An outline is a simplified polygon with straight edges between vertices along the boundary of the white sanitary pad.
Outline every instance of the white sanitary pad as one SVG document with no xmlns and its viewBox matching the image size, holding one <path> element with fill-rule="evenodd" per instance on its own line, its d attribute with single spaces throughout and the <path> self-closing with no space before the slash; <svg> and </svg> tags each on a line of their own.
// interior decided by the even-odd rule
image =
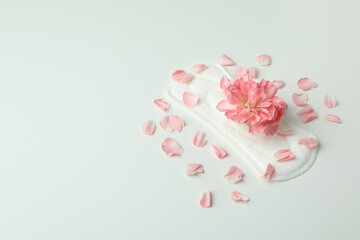
<svg viewBox="0 0 360 240">
<path fill-rule="evenodd" d="M 223 76 L 227 76 L 229 80 L 234 80 L 224 67 L 218 64 L 207 65 L 209 68 L 198 74 L 194 74 L 193 79 L 187 84 L 172 82 L 168 88 L 167 93 L 173 102 L 193 113 L 193 115 L 206 124 L 221 137 L 228 144 L 224 148 L 226 149 L 231 148 L 236 151 L 243 160 L 251 166 L 257 176 L 261 177 L 265 171 L 268 163 L 272 164 L 276 170 L 276 175 L 273 181 L 285 181 L 297 177 L 309 169 L 316 159 L 318 148 L 309 149 L 302 145 L 298 144 L 299 139 L 306 138 L 312 138 L 317 139 L 314 135 L 284 119 L 280 125 L 279 130 L 295 130 L 294 134 L 286 137 L 276 135 L 272 136 L 266 136 L 261 133 L 253 135 L 248 132 L 248 128 L 246 124 L 240 124 L 226 118 L 224 114 L 216 109 L 216 105 L 225 98 L 220 88 L 220 81 Z M 273 155 L 280 149 L 289 149 L 295 154 L 296 159 L 286 162 L 276 162 Z M 182 100 L 182 94 L 187 91 L 196 94 L 199 98 L 199 102 L 195 107 L 190 108 L 185 105 Z"/>
</svg>

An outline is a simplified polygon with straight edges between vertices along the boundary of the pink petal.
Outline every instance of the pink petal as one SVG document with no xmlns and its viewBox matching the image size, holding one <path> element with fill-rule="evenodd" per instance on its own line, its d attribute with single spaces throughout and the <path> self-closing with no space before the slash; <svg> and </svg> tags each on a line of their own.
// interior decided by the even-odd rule
<svg viewBox="0 0 360 240">
<path fill-rule="evenodd" d="M 204 193 L 203 194 L 200 201 L 200 206 L 204 208 L 208 208 L 211 207 L 212 204 L 211 193 L 212 192 L 208 191 Z"/>
<path fill-rule="evenodd" d="M 234 71 L 233 73 L 236 79 L 238 79 L 244 76 L 248 75 L 252 78 L 256 78 L 258 73 L 257 69 L 255 68 L 251 68 L 247 69 L 242 67 L 237 67 Z"/>
<path fill-rule="evenodd" d="M 280 150 L 274 154 L 274 158 L 278 161 L 280 162 L 289 161 L 295 159 L 295 155 L 288 149 L 282 149 Z"/>
<path fill-rule="evenodd" d="M 302 138 L 304 139 L 300 139 L 298 143 L 307 147 L 307 148 L 311 148 L 309 149 L 317 147 L 318 143 L 318 140 L 311 138 Z"/>
<path fill-rule="evenodd" d="M 267 166 L 266 170 L 263 176 L 264 177 L 266 181 L 270 181 L 275 177 L 276 171 L 274 167 L 269 163 Z"/>
<path fill-rule="evenodd" d="M 184 122 L 181 117 L 180 117 L 176 115 L 168 115 L 170 116 L 166 116 L 160 121 L 160 125 L 164 131 L 168 132 L 172 132 L 176 131 L 179 132 L 183 129 L 184 125 Z"/>
<path fill-rule="evenodd" d="M 223 66 L 231 66 L 235 64 L 229 57 L 224 54 L 223 54 L 219 56 L 217 60 L 219 64 L 221 64 Z"/>
<path fill-rule="evenodd" d="M 279 131 L 277 134 L 277 135 L 282 136 L 290 136 L 294 134 L 294 130 L 286 130 L 282 131 Z"/>
<path fill-rule="evenodd" d="M 199 73 L 203 71 L 208 68 L 208 66 L 204 64 L 196 64 L 198 65 L 194 65 L 191 69 L 191 71 L 195 73 Z"/>
<path fill-rule="evenodd" d="M 154 102 L 161 110 L 165 112 L 169 109 L 170 105 L 170 104 L 166 102 L 162 99 L 155 99 Z"/>
<path fill-rule="evenodd" d="M 317 113 L 315 112 L 311 106 L 307 106 L 305 107 L 304 107 L 296 114 L 300 121 L 304 122 L 302 123 L 307 123 L 317 118 Z"/>
<path fill-rule="evenodd" d="M 307 91 L 313 88 L 316 88 L 317 87 L 317 83 L 316 83 L 312 81 L 308 78 L 300 78 L 302 79 L 298 80 L 297 85 L 299 88 L 305 91 Z"/>
<path fill-rule="evenodd" d="M 341 123 L 341 121 L 339 117 L 335 115 L 331 114 L 328 114 L 324 116 L 323 115 L 323 119 L 331 122 L 337 123 Z"/>
<path fill-rule="evenodd" d="M 221 90 L 223 90 L 227 88 L 230 84 L 231 83 L 229 79 L 225 76 L 223 76 L 220 82 L 220 86 Z"/>
<path fill-rule="evenodd" d="M 204 133 L 200 131 L 196 131 L 192 139 L 192 143 L 196 146 L 200 147 L 204 146 L 207 142 L 205 138 L 205 134 Z"/>
<path fill-rule="evenodd" d="M 308 96 L 306 94 L 300 93 L 302 94 L 294 93 L 292 96 L 293 101 L 295 105 L 300 106 L 306 106 L 308 101 Z"/>
<path fill-rule="evenodd" d="M 153 121 L 149 120 L 144 123 L 143 122 L 142 128 L 142 132 L 146 135 L 153 135 L 155 133 L 156 127 L 155 123 Z"/>
<path fill-rule="evenodd" d="M 235 202 L 241 201 L 239 202 L 245 202 L 249 201 L 248 197 L 245 195 L 239 192 L 235 191 L 234 190 L 231 194 L 231 195 L 230 199 Z"/>
<path fill-rule="evenodd" d="M 242 179 L 244 175 L 243 171 L 239 168 L 235 166 L 231 166 L 228 170 L 227 174 L 224 177 L 228 182 L 234 184 L 242 180 Z"/>
<path fill-rule="evenodd" d="M 198 97 L 198 96 L 189 92 L 184 92 L 183 96 L 183 100 L 184 104 L 190 107 L 194 107 L 197 103 L 199 98 Z"/>
<path fill-rule="evenodd" d="M 322 102 L 323 102 L 323 103 L 326 107 L 331 108 L 335 107 L 337 105 L 337 101 L 335 97 L 331 95 L 325 95 Z"/>
<path fill-rule="evenodd" d="M 201 173 L 204 173 L 203 165 L 202 164 L 192 163 L 193 164 L 188 164 L 186 167 L 186 175 L 191 176 Z"/>
<path fill-rule="evenodd" d="M 220 159 L 222 159 L 227 156 L 228 153 L 226 153 L 228 152 L 219 146 L 217 145 L 211 145 L 212 149 L 216 156 Z"/>
<path fill-rule="evenodd" d="M 256 61 L 259 66 L 267 66 L 271 64 L 271 62 L 272 64 L 271 57 L 265 54 L 258 56 L 256 60 Z"/>
<path fill-rule="evenodd" d="M 228 100 L 223 100 L 217 104 L 216 109 L 220 111 L 221 112 L 223 112 L 231 110 L 236 110 L 236 105 L 233 105 L 228 102 Z"/>
<path fill-rule="evenodd" d="M 167 155 L 171 157 L 174 156 L 181 156 L 183 152 L 183 149 L 181 145 L 172 138 L 168 138 L 170 137 L 166 138 L 162 144 L 162 149 Z"/>
<path fill-rule="evenodd" d="M 174 72 L 172 76 L 172 79 L 177 82 L 182 83 L 186 83 L 192 79 L 192 75 L 185 72 L 185 71 L 182 70 L 178 70 Z"/>
<path fill-rule="evenodd" d="M 272 84 L 276 86 L 277 89 L 281 89 L 285 86 L 285 82 L 281 80 L 274 80 L 273 79 Z"/>
</svg>

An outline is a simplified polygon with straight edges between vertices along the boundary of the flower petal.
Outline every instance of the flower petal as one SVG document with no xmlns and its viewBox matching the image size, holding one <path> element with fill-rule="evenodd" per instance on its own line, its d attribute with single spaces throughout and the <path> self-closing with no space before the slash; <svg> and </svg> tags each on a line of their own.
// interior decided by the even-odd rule
<svg viewBox="0 0 360 240">
<path fill-rule="evenodd" d="M 180 83 L 185 83 L 189 82 L 192 78 L 192 75 L 185 72 L 186 71 L 181 70 L 177 70 L 173 73 L 172 78 L 173 80 Z"/>
<path fill-rule="evenodd" d="M 231 83 L 229 79 L 225 76 L 223 76 L 220 82 L 220 88 L 223 90 L 225 90 L 230 84 Z"/>
<path fill-rule="evenodd" d="M 189 92 L 184 92 L 183 96 L 183 100 L 184 104 L 190 107 L 194 107 L 197 103 L 199 98 L 198 97 L 198 96 Z"/>
<path fill-rule="evenodd" d="M 186 175 L 191 176 L 201 173 L 204 173 L 203 165 L 201 164 L 193 163 L 186 165 Z"/>
<path fill-rule="evenodd" d="M 259 56 L 258 56 L 256 60 L 257 64 L 260 66 L 266 66 L 271 65 L 272 61 L 271 62 L 271 57 L 268 55 L 264 54 Z"/>
<path fill-rule="evenodd" d="M 296 93 L 293 93 L 292 98 L 295 105 L 300 106 L 306 106 L 308 101 L 308 97 L 307 95 L 302 93 L 300 94 Z"/>
<path fill-rule="evenodd" d="M 243 171 L 239 168 L 235 166 L 231 166 L 228 170 L 228 171 L 224 177 L 228 182 L 234 184 L 242 180 L 242 179 L 244 175 Z"/>
<path fill-rule="evenodd" d="M 191 141 L 192 141 L 192 143 L 196 146 L 200 147 L 204 146 L 207 142 L 206 138 L 205 140 L 205 135 L 204 133 L 200 131 L 196 131 Z"/>
<path fill-rule="evenodd" d="M 316 83 L 312 81 L 308 78 L 302 78 L 298 80 L 297 85 L 299 88 L 305 91 L 307 91 L 313 88 L 316 88 L 317 87 L 317 83 Z"/>
<path fill-rule="evenodd" d="M 153 135 L 155 133 L 156 127 L 155 123 L 153 121 L 149 120 L 144 123 L 143 122 L 142 128 L 142 132 L 146 135 Z"/>
<path fill-rule="evenodd" d="M 263 176 L 264 177 L 266 181 L 270 181 L 275 177 L 276 171 L 274 167 L 269 163 L 267 166 L 267 167 Z"/>
<path fill-rule="evenodd" d="M 278 151 L 274 154 L 275 161 L 276 160 L 280 162 L 289 161 L 295 159 L 295 155 L 288 149 L 282 149 Z"/>
<path fill-rule="evenodd" d="M 337 101 L 335 97 L 331 95 L 325 95 L 322 102 L 323 102 L 323 103 L 326 107 L 331 108 L 335 107 L 337 105 Z"/>
<path fill-rule="evenodd" d="M 251 68 L 247 69 L 242 67 L 237 67 L 234 71 L 233 73 L 236 79 L 240 79 L 242 77 L 246 76 L 250 76 L 252 78 L 256 78 L 258 73 L 258 70 L 255 68 Z"/>
<path fill-rule="evenodd" d="M 290 136 L 294 134 L 294 130 L 286 130 L 282 131 L 278 131 L 277 134 L 277 135 L 282 136 Z"/>
<path fill-rule="evenodd" d="M 307 147 L 307 148 L 311 148 L 309 149 L 317 147 L 318 143 L 318 140 L 311 138 L 302 138 L 304 139 L 300 139 L 298 143 Z"/>
<path fill-rule="evenodd" d="M 223 66 L 231 66 L 235 64 L 229 57 L 224 54 L 220 55 L 217 59 L 218 63 Z"/>
<path fill-rule="evenodd" d="M 160 121 L 160 125 L 163 130 L 167 132 L 173 132 L 175 131 L 180 132 L 183 128 L 185 124 L 182 118 L 176 115 L 168 115 L 170 116 L 166 116 Z"/>
<path fill-rule="evenodd" d="M 212 204 L 211 193 L 212 192 L 208 191 L 204 193 L 203 194 L 200 201 L 200 206 L 204 208 L 208 208 L 211 207 Z"/>
<path fill-rule="evenodd" d="M 183 152 L 183 149 L 181 145 L 172 138 L 168 137 L 169 138 L 166 138 L 162 144 L 162 149 L 167 155 L 171 157 L 174 156 L 181 156 Z"/>
<path fill-rule="evenodd" d="M 223 112 L 231 110 L 236 110 L 236 105 L 233 105 L 228 102 L 228 100 L 223 100 L 217 104 L 216 109 L 220 111 L 221 112 Z"/>
<path fill-rule="evenodd" d="M 162 99 L 155 99 L 153 102 L 163 111 L 165 112 L 170 108 L 170 104 L 166 102 Z"/>
<path fill-rule="evenodd" d="M 272 84 L 276 86 L 277 89 L 281 89 L 285 86 L 285 82 L 281 80 L 274 80 L 273 79 Z"/>
<path fill-rule="evenodd" d="M 249 201 L 248 197 L 245 195 L 239 192 L 235 191 L 234 190 L 231 194 L 231 195 L 230 199 L 235 202 L 245 202 Z"/>
<path fill-rule="evenodd" d="M 341 121 L 339 117 L 335 115 L 331 114 L 328 114 L 324 116 L 323 115 L 323 119 L 331 122 L 337 123 L 341 123 Z"/>
<path fill-rule="evenodd" d="M 191 71 L 195 73 L 199 73 L 203 71 L 208 68 L 208 66 L 204 64 L 196 64 L 198 65 L 194 65 L 191 69 Z"/>
<path fill-rule="evenodd" d="M 211 147 L 216 156 L 220 159 L 222 159 L 228 155 L 226 154 L 228 154 L 226 150 L 217 145 L 211 145 Z"/>
<path fill-rule="evenodd" d="M 305 107 L 304 107 L 296 114 L 300 121 L 304 122 L 302 123 L 307 123 L 317 118 L 317 114 L 313 109 L 311 106 L 307 106 Z"/>
</svg>

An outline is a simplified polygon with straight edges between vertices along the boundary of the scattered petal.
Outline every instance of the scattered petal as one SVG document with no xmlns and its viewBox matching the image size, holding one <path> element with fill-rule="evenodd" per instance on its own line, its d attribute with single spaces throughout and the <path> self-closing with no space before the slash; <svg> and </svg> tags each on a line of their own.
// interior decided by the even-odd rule
<svg viewBox="0 0 360 240">
<path fill-rule="evenodd" d="M 221 64 L 223 66 L 231 66 L 235 64 L 229 57 L 224 54 L 223 54 L 219 56 L 217 60 L 219 64 Z"/>
<path fill-rule="evenodd" d="M 170 108 L 170 104 L 166 102 L 162 99 L 155 99 L 154 102 L 161 110 L 165 112 Z"/>
<path fill-rule="evenodd" d="M 307 123 L 317 118 L 317 114 L 313 109 L 311 106 L 307 106 L 305 107 L 304 107 L 296 114 L 300 121 L 304 122 L 302 123 Z"/>
<path fill-rule="evenodd" d="M 307 95 L 303 93 L 299 94 L 298 93 L 294 93 L 292 96 L 293 101 L 295 105 L 300 106 L 306 106 L 308 101 L 308 97 Z"/>
<path fill-rule="evenodd" d="M 211 193 L 212 192 L 208 191 L 204 193 L 203 194 L 200 201 L 200 206 L 204 208 L 208 208 L 211 207 L 212 204 Z"/>
<path fill-rule="evenodd" d="M 230 199 L 235 202 L 245 202 L 249 201 L 248 197 L 245 195 L 239 192 L 235 191 L 234 190 L 231 194 L 231 195 Z"/>
<path fill-rule="evenodd" d="M 298 80 L 297 85 L 299 88 L 300 89 L 305 90 L 303 91 L 307 91 L 313 88 L 316 88 L 317 87 L 317 83 L 316 83 L 312 81 L 308 78 L 302 78 Z"/>
<path fill-rule="evenodd" d="M 271 57 L 268 55 L 264 54 L 259 56 L 258 56 L 256 60 L 257 64 L 260 66 L 266 66 L 271 65 L 272 61 L 271 62 Z"/>
<path fill-rule="evenodd" d="M 156 126 L 154 122 L 150 120 L 149 120 L 144 123 L 143 123 L 142 127 L 142 131 L 145 135 L 149 135 L 149 136 L 154 134 L 156 129 Z"/>
<path fill-rule="evenodd" d="M 244 175 L 243 171 L 239 168 L 235 166 L 231 166 L 228 170 L 228 171 L 224 177 L 228 182 L 234 184 L 242 180 L 242 179 Z"/>
<path fill-rule="evenodd" d="M 282 162 L 289 161 L 295 159 L 295 155 L 288 149 L 282 149 L 280 150 L 274 154 L 275 161 L 276 160 L 280 162 Z"/>
<path fill-rule="evenodd" d="M 326 107 L 331 108 L 335 107 L 337 105 L 337 101 L 335 97 L 331 95 L 325 95 L 322 102 L 323 102 L 323 103 Z"/>
<path fill-rule="evenodd" d="M 278 131 L 277 135 L 282 136 L 290 136 L 294 134 L 294 130 L 285 130 L 283 131 Z"/>
<path fill-rule="evenodd" d="M 307 148 L 311 148 L 309 149 L 317 147 L 318 143 L 318 140 L 311 138 L 302 138 L 304 139 L 300 139 L 298 143 L 307 147 Z"/>
<path fill-rule="evenodd" d="M 281 80 L 274 80 L 273 79 L 272 84 L 276 86 L 277 89 L 281 89 L 285 86 L 285 82 Z"/>
<path fill-rule="evenodd" d="M 251 78 L 256 78 L 258 73 L 258 70 L 255 68 L 251 68 L 247 69 L 242 67 L 237 67 L 234 71 L 233 73 L 236 79 L 240 79 L 240 78 L 249 76 Z"/>
<path fill-rule="evenodd" d="M 264 177 L 266 181 L 270 181 L 275 177 L 276 171 L 274 167 L 269 163 L 267 166 L 266 170 L 263 176 Z"/>
<path fill-rule="evenodd" d="M 186 175 L 191 176 L 201 173 L 204 173 L 203 165 L 202 164 L 192 163 L 193 164 L 188 164 L 186 167 Z"/>
<path fill-rule="evenodd" d="M 227 156 L 228 153 L 226 153 L 228 152 L 219 146 L 217 145 L 211 145 L 211 147 L 216 156 L 220 159 L 222 159 Z"/>
<path fill-rule="evenodd" d="M 180 70 L 178 70 L 174 72 L 172 76 L 172 79 L 177 82 L 181 83 L 185 83 L 189 82 L 192 78 L 192 75 L 185 72 L 186 71 Z"/>
<path fill-rule="evenodd" d="M 197 103 L 199 98 L 198 97 L 198 96 L 189 92 L 184 92 L 183 96 L 183 100 L 184 104 L 190 107 L 194 107 Z"/>
<path fill-rule="evenodd" d="M 204 146 L 207 142 L 206 138 L 205 140 L 205 135 L 204 133 L 200 131 L 196 131 L 192 139 L 192 143 L 196 146 L 200 147 Z"/>
<path fill-rule="evenodd" d="M 204 64 L 196 64 L 198 65 L 194 65 L 191 69 L 192 72 L 196 73 L 200 73 L 206 69 L 208 68 L 208 66 Z"/>
<path fill-rule="evenodd" d="M 171 157 L 174 156 L 181 156 L 183 152 L 183 149 L 181 145 L 172 138 L 168 137 L 169 138 L 166 138 L 162 144 L 162 149 L 167 155 Z"/>
<path fill-rule="evenodd" d="M 341 121 L 339 117 L 335 115 L 331 114 L 328 114 L 324 116 L 323 115 L 323 119 L 331 122 L 337 123 L 341 123 Z"/>
<path fill-rule="evenodd" d="M 176 115 L 168 115 L 170 116 L 166 116 L 160 121 L 160 125 L 163 130 L 167 132 L 175 132 L 173 131 L 179 132 L 182 130 L 185 124 L 182 118 Z"/>
</svg>

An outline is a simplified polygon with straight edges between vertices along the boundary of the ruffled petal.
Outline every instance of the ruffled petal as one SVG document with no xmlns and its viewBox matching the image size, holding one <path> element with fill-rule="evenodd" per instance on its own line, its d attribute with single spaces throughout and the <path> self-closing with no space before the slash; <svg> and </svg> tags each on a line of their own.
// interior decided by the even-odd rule
<svg viewBox="0 0 360 240">
<path fill-rule="evenodd" d="M 175 132 L 173 131 L 179 132 L 182 130 L 185 124 L 182 118 L 176 115 L 168 115 L 170 116 L 166 116 L 160 121 L 160 125 L 163 130 L 167 132 Z"/>
<path fill-rule="evenodd" d="M 223 54 L 219 56 L 217 60 L 220 65 L 225 66 L 231 66 L 235 64 L 229 57 L 224 54 Z"/>
<path fill-rule="evenodd" d="M 233 105 L 228 102 L 228 100 L 223 100 L 217 104 L 216 109 L 220 111 L 221 112 L 229 111 L 232 110 L 236 110 L 236 105 Z"/>
<path fill-rule="evenodd" d="M 172 76 L 172 79 L 177 82 L 181 83 L 185 83 L 189 82 L 192 78 L 192 75 L 185 72 L 186 71 L 180 70 L 178 70 L 174 72 Z"/>
<path fill-rule="evenodd" d="M 184 104 L 190 107 L 194 107 L 198 102 L 198 96 L 189 92 L 184 92 L 183 96 L 183 100 Z"/>
<path fill-rule="evenodd" d="M 267 167 L 263 176 L 264 177 L 266 181 L 270 181 L 275 177 L 276 171 L 274 167 L 269 163 L 267 166 Z"/>
<path fill-rule="evenodd" d="M 309 90 L 317 87 L 317 83 L 316 83 L 312 81 L 308 78 L 302 78 L 298 80 L 297 84 L 298 88 L 303 89 L 301 90 L 307 91 Z"/>
<path fill-rule="evenodd" d="M 229 79 L 225 76 L 224 75 L 220 81 L 220 86 L 221 90 L 225 90 L 231 83 Z"/>
<path fill-rule="evenodd" d="M 204 133 L 200 131 L 196 131 L 191 141 L 192 141 L 193 145 L 198 146 L 196 147 L 201 147 L 205 145 L 207 142 L 206 138 L 205 140 L 205 135 Z"/>
<path fill-rule="evenodd" d="M 312 149 L 310 148 L 314 148 L 317 147 L 318 143 L 318 140 L 311 138 L 302 138 L 304 139 L 300 139 L 298 143 L 305 146 L 306 147 Z"/>
<path fill-rule="evenodd" d="M 162 99 L 155 99 L 153 102 L 163 111 L 165 112 L 170 108 L 170 104 L 166 102 Z"/>
<path fill-rule="evenodd" d="M 306 106 L 308 101 L 308 97 L 307 95 L 302 93 L 300 94 L 296 93 L 293 93 L 292 98 L 295 105 L 300 106 Z"/>
<path fill-rule="evenodd" d="M 300 121 L 304 122 L 302 123 L 307 123 L 317 118 L 317 114 L 313 109 L 311 106 L 307 106 L 305 107 L 304 107 L 296 114 Z"/>
<path fill-rule="evenodd" d="M 144 123 L 143 122 L 142 128 L 142 132 L 146 135 L 153 135 L 155 133 L 156 127 L 155 123 L 153 121 L 149 120 Z"/>
<path fill-rule="evenodd" d="M 201 173 L 204 173 L 203 165 L 201 164 L 195 163 L 191 163 L 186 166 L 186 175 L 191 176 Z"/>
<path fill-rule="evenodd" d="M 329 108 L 332 108 L 336 106 L 337 105 L 337 101 L 335 97 L 331 95 L 325 95 L 322 102 L 324 105 L 325 106 Z"/>
<path fill-rule="evenodd" d="M 243 171 L 239 168 L 235 166 L 231 166 L 228 170 L 228 171 L 224 177 L 228 182 L 234 184 L 242 180 L 242 179 L 244 175 Z"/>
<path fill-rule="evenodd" d="M 181 156 L 183 152 L 183 149 L 181 145 L 172 138 L 168 138 L 170 137 L 166 138 L 162 144 L 162 149 L 167 155 L 171 157 L 174 156 Z"/>
<path fill-rule="evenodd" d="M 285 86 L 285 82 L 281 80 L 273 80 L 272 83 L 277 89 L 281 89 Z"/>
<path fill-rule="evenodd" d="M 290 136 L 294 134 L 294 130 L 286 130 L 282 131 L 278 131 L 277 134 L 277 135 L 282 136 Z"/>
<path fill-rule="evenodd" d="M 275 161 L 276 160 L 280 162 L 282 162 L 289 161 L 295 159 L 295 155 L 288 149 L 282 149 L 278 151 L 274 154 Z"/>
<path fill-rule="evenodd" d="M 257 64 L 260 66 L 266 66 L 271 65 L 272 61 L 271 62 L 271 57 L 268 55 L 264 54 L 259 56 L 258 56 L 256 60 Z"/>
<path fill-rule="evenodd" d="M 226 150 L 221 147 L 217 145 L 211 145 L 211 147 L 216 156 L 220 159 L 222 159 L 228 155 L 226 154 L 228 154 Z"/>
<path fill-rule="evenodd" d="M 249 201 L 249 200 L 247 196 L 237 191 L 233 191 L 231 194 L 231 195 L 230 199 L 235 202 L 245 202 Z"/>
<path fill-rule="evenodd" d="M 200 201 L 200 206 L 204 208 L 208 208 L 211 207 L 212 204 L 211 193 L 212 192 L 208 191 L 204 193 L 203 194 Z"/>
<path fill-rule="evenodd" d="M 258 70 L 255 68 L 251 68 L 247 69 L 242 67 L 238 67 L 234 70 L 233 74 L 237 80 L 238 79 L 239 79 L 243 77 L 248 76 L 252 79 L 252 78 L 256 78 L 258 73 Z"/>
<path fill-rule="evenodd" d="M 194 65 L 191 69 L 192 72 L 196 73 L 200 73 L 206 69 L 208 68 L 208 66 L 204 64 L 196 64 L 198 65 Z"/>
<path fill-rule="evenodd" d="M 331 122 L 337 123 L 341 123 L 341 121 L 339 117 L 335 115 L 331 114 L 328 114 L 324 116 L 323 115 L 323 119 Z"/>
</svg>

